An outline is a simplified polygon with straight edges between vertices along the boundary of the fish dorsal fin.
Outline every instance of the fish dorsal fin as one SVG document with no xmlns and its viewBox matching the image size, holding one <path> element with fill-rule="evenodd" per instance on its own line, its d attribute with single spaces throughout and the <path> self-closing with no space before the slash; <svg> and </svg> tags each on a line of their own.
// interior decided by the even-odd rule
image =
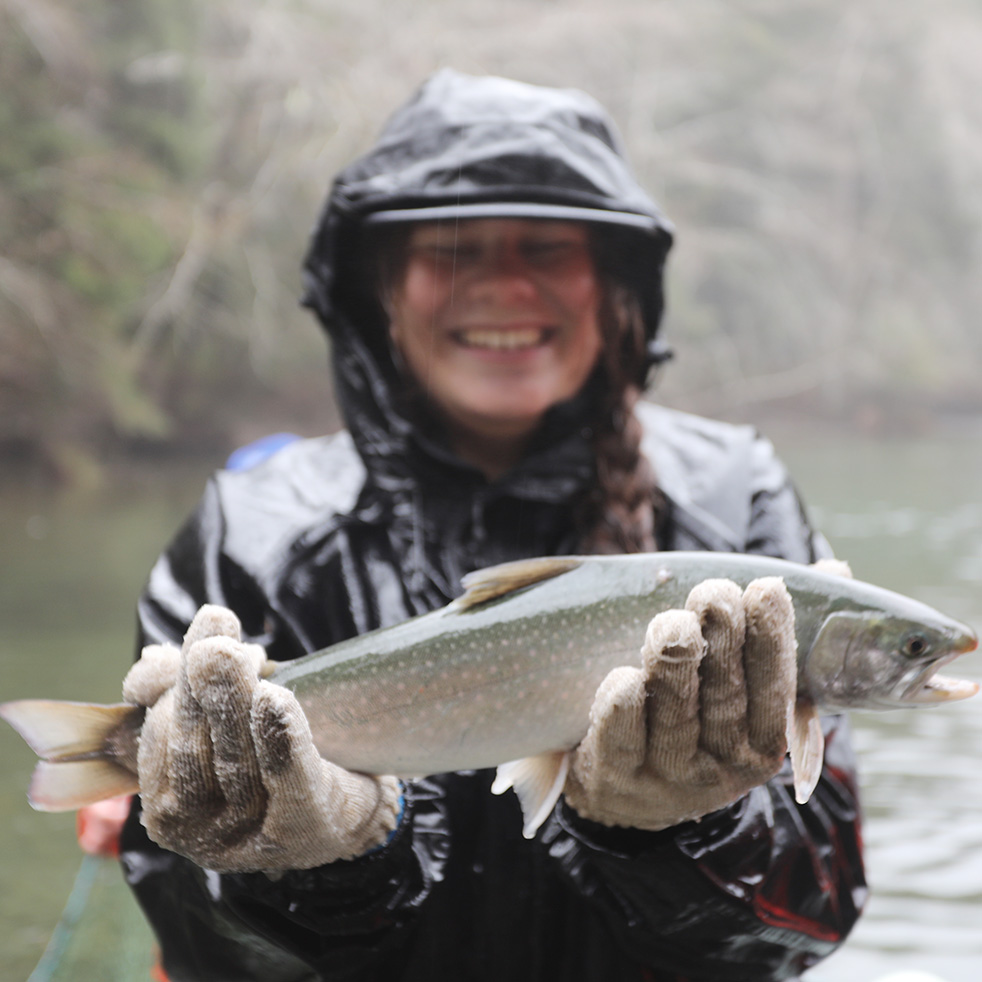
<svg viewBox="0 0 982 982">
<path fill-rule="evenodd" d="M 582 559 L 578 557 L 545 557 L 514 561 L 479 570 L 466 575 L 462 581 L 466 592 L 453 603 L 457 608 L 465 610 L 531 585 L 557 576 L 581 565 Z"/>
</svg>

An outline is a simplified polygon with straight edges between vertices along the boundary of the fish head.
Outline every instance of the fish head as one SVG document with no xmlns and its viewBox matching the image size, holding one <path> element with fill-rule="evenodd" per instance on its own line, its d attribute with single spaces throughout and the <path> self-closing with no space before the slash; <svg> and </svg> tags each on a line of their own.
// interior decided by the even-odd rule
<svg viewBox="0 0 982 982">
<path fill-rule="evenodd" d="M 941 666 L 978 647 L 978 639 L 972 629 L 925 607 L 912 616 L 873 610 L 839 610 L 829 613 L 822 624 L 802 665 L 803 669 L 799 690 L 825 712 L 853 709 L 888 709 L 928 705 L 964 699 L 977 693 L 978 683 L 948 678 L 937 674 Z"/>
</svg>

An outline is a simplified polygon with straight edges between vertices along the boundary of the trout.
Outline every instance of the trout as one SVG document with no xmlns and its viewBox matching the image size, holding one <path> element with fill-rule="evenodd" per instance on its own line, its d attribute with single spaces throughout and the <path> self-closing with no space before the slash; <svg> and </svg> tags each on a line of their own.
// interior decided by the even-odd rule
<svg viewBox="0 0 982 982">
<path fill-rule="evenodd" d="M 820 777 L 824 745 L 818 716 L 857 709 L 885 710 L 950 702 L 974 695 L 980 686 L 936 674 L 942 665 L 978 646 L 974 631 L 918 601 L 863 582 L 783 560 L 740 554 L 667 552 L 621 556 L 558 557 L 522 560 L 471 573 L 462 581 L 466 592 L 444 608 L 339 643 L 288 663 L 270 663 L 269 680 L 293 690 L 309 722 L 316 747 L 324 758 L 353 771 L 410 778 L 452 771 L 498 766 L 495 793 L 514 786 L 522 805 L 526 835 L 532 835 L 561 794 L 570 753 L 585 735 L 592 701 L 600 682 L 614 667 L 639 664 L 639 650 L 649 620 L 659 612 L 684 606 L 690 588 L 709 578 L 729 578 L 742 587 L 761 577 L 781 577 L 793 601 L 797 650 L 797 698 L 788 729 L 797 800 L 806 802 Z M 32 700 L 3 703 L 0 711 L 41 757 L 33 778 L 29 799 L 38 810 L 67 810 L 108 797 L 138 791 L 136 752 L 144 708 L 127 704 L 111 706 Z"/>
</svg>

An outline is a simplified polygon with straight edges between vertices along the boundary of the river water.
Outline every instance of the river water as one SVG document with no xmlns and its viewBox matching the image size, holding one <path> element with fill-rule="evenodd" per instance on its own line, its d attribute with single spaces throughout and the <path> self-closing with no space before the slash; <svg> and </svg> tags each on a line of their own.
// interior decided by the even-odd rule
<svg viewBox="0 0 982 982">
<path fill-rule="evenodd" d="M 844 949 L 810 975 L 814 982 L 866 982 L 888 972 L 916 969 L 937 974 L 952 982 L 977 982 L 982 961 L 982 782 L 979 777 L 982 718 L 982 697 L 938 710 L 854 715 L 864 790 L 865 831 L 872 895 L 866 914 Z M 0 486 L 0 699 L 37 696 L 107 702 L 117 699 L 121 677 L 131 657 L 133 603 L 151 561 L 199 494 L 203 470 L 137 474 L 101 491 L 56 493 L 26 486 Z M 859 577 L 910 594 L 982 629 L 982 429 L 967 429 L 917 440 L 780 436 L 774 438 L 807 498 L 813 518 Z M 70 889 L 79 862 L 72 815 L 42 815 L 28 808 L 24 794 L 33 764 L 31 753 L 6 726 L 0 728 L 0 907 L 4 955 L 0 965 L 0 982 L 23 982 L 40 955 Z M 982 680 L 982 656 L 968 655 L 951 674 Z"/>
</svg>

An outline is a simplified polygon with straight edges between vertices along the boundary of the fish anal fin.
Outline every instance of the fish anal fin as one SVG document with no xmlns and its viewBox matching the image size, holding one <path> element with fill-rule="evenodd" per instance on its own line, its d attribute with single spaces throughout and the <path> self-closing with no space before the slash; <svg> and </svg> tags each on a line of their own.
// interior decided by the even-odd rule
<svg viewBox="0 0 982 982">
<path fill-rule="evenodd" d="M 462 581 L 466 592 L 453 603 L 458 610 L 465 610 L 569 571 L 581 565 L 582 559 L 578 557 L 543 557 L 510 562 L 479 570 L 466 575 Z"/>
<path fill-rule="evenodd" d="M 806 803 L 816 787 L 821 775 L 824 757 L 824 736 L 819 715 L 814 703 L 810 699 L 799 698 L 796 702 L 788 730 L 788 739 L 794 782 L 795 799 L 800 804 Z"/>
<path fill-rule="evenodd" d="M 131 771 L 109 760 L 95 759 L 90 760 L 56 763 L 42 760 L 35 768 L 28 795 L 30 803 L 36 810 L 50 812 L 69 811 L 106 799 L 139 792 L 137 778 Z"/>
<path fill-rule="evenodd" d="M 570 763 L 570 754 L 565 751 L 555 751 L 503 764 L 498 767 L 496 777 L 491 789 L 494 794 L 502 794 L 510 788 L 514 789 L 519 799 L 523 816 L 523 833 L 526 838 L 532 838 L 539 827 L 551 812 L 563 790 Z"/>
</svg>

